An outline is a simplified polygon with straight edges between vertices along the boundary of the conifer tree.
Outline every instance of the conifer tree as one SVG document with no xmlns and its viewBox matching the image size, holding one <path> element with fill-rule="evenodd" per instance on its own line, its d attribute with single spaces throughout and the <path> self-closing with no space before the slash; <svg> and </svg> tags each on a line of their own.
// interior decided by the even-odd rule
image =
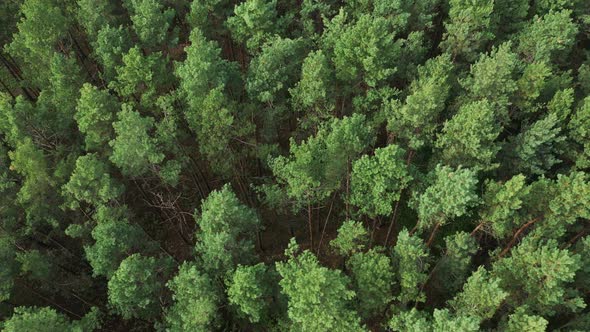
<svg viewBox="0 0 590 332">
<path fill-rule="evenodd" d="M 308 250 L 298 254 L 299 248 L 293 238 L 285 252 L 288 258 L 286 262 L 277 263 L 277 270 L 281 277 L 280 285 L 283 293 L 288 297 L 288 314 L 291 324 L 290 329 L 294 331 L 324 331 L 328 330 L 349 331 L 365 331 L 360 322 L 360 318 L 356 312 L 350 309 L 351 303 L 355 295 L 354 291 L 348 290 L 350 279 L 337 270 L 333 270 L 320 266 L 316 257 Z"/>
<path fill-rule="evenodd" d="M 209 330 L 218 326 L 219 322 L 219 308 L 221 305 L 221 297 L 219 293 L 218 285 L 206 274 L 200 271 L 195 264 L 185 262 L 180 267 L 178 274 L 166 284 L 173 293 L 173 298 L 174 304 L 167 310 L 165 319 L 167 328 L 172 331 L 184 331 L 188 330 L 201 331 Z"/>
<path fill-rule="evenodd" d="M 152 257 L 147 257 L 140 254 L 133 254 L 123 260 L 108 282 L 108 294 L 109 302 L 113 309 L 120 314 L 124 319 L 139 318 L 149 320 L 156 319 L 160 313 L 160 306 L 159 299 L 163 290 L 165 281 L 169 276 L 172 266 L 171 262 L 167 259 L 159 259 Z"/>
<path fill-rule="evenodd" d="M 248 264 L 253 262 L 255 258 L 254 237 L 260 226 L 260 220 L 254 211 L 240 202 L 229 186 L 225 185 L 221 190 L 214 191 L 202 202 L 200 215 L 194 214 L 199 230 L 196 235 L 197 241 L 196 250 L 202 260 L 204 269 L 214 276 L 222 277 L 231 273 L 240 264 Z"/>
</svg>

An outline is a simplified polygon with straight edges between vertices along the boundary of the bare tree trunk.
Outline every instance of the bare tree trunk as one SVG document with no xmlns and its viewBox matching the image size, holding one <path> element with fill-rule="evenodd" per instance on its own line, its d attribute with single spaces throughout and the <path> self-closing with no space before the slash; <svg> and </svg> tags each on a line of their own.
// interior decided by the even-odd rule
<svg viewBox="0 0 590 332">
<path fill-rule="evenodd" d="M 308 213 L 308 223 L 310 242 L 310 247 L 313 248 L 314 244 L 313 237 L 313 233 L 312 214 L 311 201 L 308 201 L 308 209 L 307 207 Z"/>
</svg>

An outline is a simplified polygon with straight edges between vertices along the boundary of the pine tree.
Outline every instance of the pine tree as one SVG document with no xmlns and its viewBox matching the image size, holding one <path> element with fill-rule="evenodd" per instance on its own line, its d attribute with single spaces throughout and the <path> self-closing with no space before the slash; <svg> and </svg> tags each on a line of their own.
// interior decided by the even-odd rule
<svg viewBox="0 0 590 332">
<path fill-rule="evenodd" d="M 393 209 L 393 203 L 399 200 L 402 192 L 408 185 L 412 178 L 404 161 L 405 151 L 395 144 L 391 144 L 384 148 L 375 149 L 374 156 L 364 156 L 353 163 L 351 182 L 351 193 L 350 202 L 359 208 L 362 213 L 372 217 L 379 215 L 387 216 L 391 214 Z"/>
<path fill-rule="evenodd" d="M 454 218 L 463 216 L 468 213 L 469 208 L 473 207 L 478 201 L 478 197 L 476 191 L 477 180 L 475 171 L 470 169 L 462 168 L 453 169 L 447 166 L 437 165 L 434 171 L 431 175 L 432 178 L 430 186 L 417 198 L 417 210 L 419 221 L 418 226 L 422 229 L 426 229 L 434 227 L 435 231 L 439 227 L 444 225 Z"/>
<path fill-rule="evenodd" d="M 426 145 L 432 145 L 433 137 L 439 125 L 437 120 L 444 109 L 446 101 L 449 96 L 450 89 L 449 88 L 451 81 L 450 77 L 453 67 L 449 57 L 444 55 L 428 60 L 425 65 L 418 68 L 418 77 L 411 84 L 409 88 L 409 93 L 403 105 L 396 101 L 391 102 L 388 106 L 390 115 L 388 122 L 388 130 L 394 135 L 408 141 L 411 148 L 416 149 Z"/>
<path fill-rule="evenodd" d="M 393 285 L 394 276 L 393 267 L 390 258 L 379 249 L 374 248 L 366 252 L 360 252 L 353 255 L 347 260 L 346 265 L 351 275 L 353 289 L 357 293 L 359 312 L 363 317 L 368 318 L 377 316 L 386 309 L 388 304 L 393 298 Z"/>
<path fill-rule="evenodd" d="M 218 285 L 206 274 L 201 272 L 195 264 L 186 262 L 181 265 L 178 273 L 167 285 L 173 293 L 174 304 L 170 307 L 166 313 L 165 319 L 167 328 L 171 331 L 185 331 L 189 330 L 198 331 L 205 331 L 217 327 L 219 322 L 219 308 L 221 304 L 221 297 L 219 293 Z"/>
<path fill-rule="evenodd" d="M 227 292 L 229 302 L 236 307 L 239 315 L 245 317 L 252 323 L 260 323 L 266 325 L 270 325 L 277 307 L 281 303 L 277 303 L 276 294 L 278 290 L 277 278 L 276 271 L 262 263 L 251 266 L 246 266 L 238 265 L 228 284 Z"/>
<path fill-rule="evenodd" d="M 393 250 L 394 263 L 398 268 L 397 274 L 401 291 L 397 298 L 402 303 L 406 304 L 411 301 L 424 302 L 425 296 L 421 287 L 428 279 L 427 271 L 430 265 L 428 261 L 429 255 L 428 250 L 422 240 L 415 236 L 411 236 L 407 230 L 403 229 L 398 235 L 397 242 Z"/>
<path fill-rule="evenodd" d="M 492 318 L 495 313 L 509 294 L 500 287 L 500 280 L 492 275 L 484 268 L 480 267 L 468 278 L 462 290 L 450 303 L 450 304 L 458 314 L 467 316 L 476 317 L 481 321 Z"/>
<path fill-rule="evenodd" d="M 126 0 L 125 3 L 130 13 L 130 18 L 133 23 L 133 27 L 142 44 L 146 47 L 151 48 L 164 44 L 173 19 L 175 15 L 174 9 L 170 8 L 164 9 L 162 3 L 156 0 Z"/>
<path fill-rule="evenodd" d="M 362 252 L 368 243 L 368 232 L 362 223 L 357 221 L 347 220 L 340 227 L 336 238 L 330 242 L 330 246 L 341 256 L 348 257 L 355 253 Z"/>
<path fill-rule="evenodd" d="M 360 319 L 356 313 L 349 308 L 355 295 L 354 291 L 348 289 L 350 280 L 339 271 L 330 269 L 320 266 L 316 257 L 309 251 L 297 254 L 299 248 L 293 238 L 284 254 L 289 258 L 286 262 L 280 262 L 276 265 L 278 273 L 282 276 L 280 283 L 283 293 L 288 297 L 288 316 L 291 322 L 290 330 L 295 331 L 362 331 L 366 330 L 360 325 Z"/>
<path fill-rule="evenodd" d="M 494 36 L 491 32 L 491 18 L 494 1 L 484 0 L 471 1 L 459 0 L 450 0 L 449 19 L 445 24 L 446 31 L 441 47 L 444 51 L 452 55 L 453 60 L 458 58 L 468 62 L 474 61 L 477 57 L 477 55 Z"/>
<path fill-rule="evenodd" d="M 70 321 L 68 317 L 63 314 L 59 313 L 54 309 L 47 307 L 18 307 L 10 318 L 4 322 L 3 331 L 9 332 L 26 331 L 45 331 L 49 332 L 76 331 L 91 331 L 100 327 L 100 317 L 97 308 L 94 308 L 78 321 Z"/>
<path fill-rule="evenodd" d="M 94 154 L 89 154 L 79 157 L 76 161 L 76 167 L 69 180 L 62 188 L 66 197 L 70 199 L 69 208 L 77 208 L 81 202 L 97 205 L 105 204 L 112 200 L 116 199 L 123 191 L 123 187 L 114 179 L 110 175 L 108 166 Z"/>
<path fill-rule="evenodd" d="M 117 116 L 117 121 L 112 124 L 115 132 L 115 139 L 110 141 L 109 143 L 113 150 L 110 160 L 114 164 L 119 167 L 124 175 L 135 177 L 140 176 L 147 172 L 152 165 L 160 163 L 165 157 L 157 145 L 154 137 L 150 136 L 150 132 L 154 125 L 154 119 L 151 117 L 143 117 L 139 112 L 135 111 L 131 105 L 127 104 L 123 104 L 122 109 Z"/>
<path fill-rule="evenodd" d="M 161 308 L 159 300 L 164 287 L 164 283 L 171 271 L 172 264 L 170 260 L 166 259 L 157 259 L 153 257 L 147 257 L 140 254 L 133 254 L 123 260 L 108 282 L 108 295 L 109 303 L 116 312 L 120 314 L 124 319 L 139 318 L 148 320 L 152 320 L 158 318 Z"/>
<path fill-rule="evenodd" d="M 281 35 L 283 22 L 278 16 L 276 0 L 269 1 L 257 0 L 248 0 L 235 6 L 234 11 L 234 15 L 228 18 L 225 23 L 230 31 L 234 40 L 246 45 L 248 50 L 255 55 L 263 44 L 274 35 Z"/>
<path fill-rule="evenodd" d="M 112 208 L 101 206 L 96 213 L 97 224 L 92 230 L 91 236 L 95 242 L 91 245 L 84 246 L 85 255 L 93 269 L 93 275 L 98 276 L 112 277 L 122 261 L 131 254 L 140 253 L 146 254 L 155 251 L 156 244 L 150 241 L 146 241 L 146 234 L 139 226 L 129 223 L 127 216 L 127 210 L 125 207 L 117 208 Z"/>
<path fill-rule="evenodd" d="M 112 139 L 114 135 L 112 124 L 115 114 L 120 108 L 120 106 L 115 97 L 107 92 L 89 84 L 85 83 L 80 91 L 80 98 L 77 105 L 75 117 L 79 130 L 85 135 L 86 151 L 100 151 L 104 149 L 108 146 L 108 141 Z"/>
<path fill-rule="evenodd" d="M 199 229 L 196 235 L 197 241 L 196 250 L 202 260 L 204 269 L 212 275 L 222 277 L 231 274 L 238 264 L 248 264 L 253 262 L 255 258 L 254 237 L 260 226 L 260 221 L 254 210 L 241 203 L 228 185 L 224 185 L 222 189 L 211 192 L 207 198 L 202 202 L 200 215 L 194 215 Z"/>
<path fill-rule="evenodd" d="M 442 160 L 448 165 L 455 167 L 463 166 L 475 169 L 488 170 L 498 167 L 499 163 L 494 163 L 496 155 L 500 148 L 499 144 L 495 142 L 499 135 L 502 128 L 498 125 L 497 118 L 491 104 L 484 99 L 484 100 L 463 105 L 455 115 L 445 123 L 444 127 L 435 144 L 440 151 Z"/>
<path fill-rule="evenodd" d="M 536 239 L 531 236 L 526 236 L 519 245 L 511 250 L 511 256 L 498 260 L 494 265 L 491 273 L 498 276 L 501 281 L 499 286 L 510 294 L 506 302 L 515 307 L 526 305 L 534 312 L 551 316 L 559 308 L 563 310 L 577 311 L 585 306 L 583 300 L 573 294 L 566 286 L 574 280 L 575 272 L 580 269 L 580 256 L 560 248 L 555 240 L 544 241 Z"/>
</svg>

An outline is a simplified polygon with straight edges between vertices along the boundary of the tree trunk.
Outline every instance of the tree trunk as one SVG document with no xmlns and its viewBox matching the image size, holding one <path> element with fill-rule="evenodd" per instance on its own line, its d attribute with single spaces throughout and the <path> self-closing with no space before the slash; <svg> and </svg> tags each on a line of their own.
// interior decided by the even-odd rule
<svg viewBox="0 0 590 332">
<path fill-rule="evenodd" d="M 310 244 L 310 248 L 313 248 L 314 244 L 313 237 L 313 229 L 312 216 L 312 212 L 311 201 L 308 201 L 308 209 L 307 207 L 308 213 L 308 224 L 309 232 Z"/>
</svg>

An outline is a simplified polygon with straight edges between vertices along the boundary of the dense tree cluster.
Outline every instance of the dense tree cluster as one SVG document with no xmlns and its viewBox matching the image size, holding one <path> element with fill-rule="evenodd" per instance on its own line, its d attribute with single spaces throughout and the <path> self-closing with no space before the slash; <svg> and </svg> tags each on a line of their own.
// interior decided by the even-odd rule
<svg viewBox="0 0 590 332">
<path fill-rule="evenodd" d="M 583 0 L 178 0 L 0 0 L 0 330 L 9 332 L 116 331 L 290 331 L 313 332 L 383 331 L 445 332 L 450 331 L 590 331 L 590 16 L 590 2 Z"/>
</svg>

